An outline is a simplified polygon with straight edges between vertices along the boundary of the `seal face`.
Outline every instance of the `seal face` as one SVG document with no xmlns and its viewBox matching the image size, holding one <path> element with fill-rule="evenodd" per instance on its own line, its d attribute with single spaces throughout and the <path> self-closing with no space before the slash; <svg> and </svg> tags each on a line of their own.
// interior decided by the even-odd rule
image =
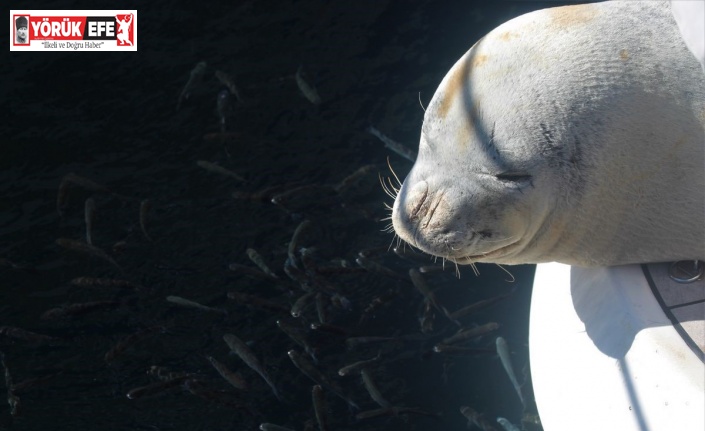
<svg viewBox="0 0 705 431">
<path fill-rule="evenodd" d="M 606 265 L 705 258 L 705 177 L 702 170 L 705 157 L 705 75 L 682 41 L 667 2 L 607 2 L 595 4 L 552 8 L 526 14 L 501 25 L 475 44 L 447 73 L 426 110 L 417 159 L 395 199 L 392 216 L 394 229 L 400 238 L 426 252 L 461 263 L 486 262 L 514 264 L 554 261 L 583 266 Z"/>
</svg>

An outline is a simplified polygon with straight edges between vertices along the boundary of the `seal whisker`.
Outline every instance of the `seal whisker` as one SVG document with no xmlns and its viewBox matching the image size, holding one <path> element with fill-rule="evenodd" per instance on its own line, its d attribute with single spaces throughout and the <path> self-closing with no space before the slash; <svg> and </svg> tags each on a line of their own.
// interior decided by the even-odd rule
<svg viewBox="0 0 705 431">
<path fill-rule="evenodd" d="M 426 109 L 423 105 L 421 100 L 420 91 L 418 94 L 418 99 L 421 107 L 424 112 L 426 111 Z"/>
<path fill-rule="evenodd" d="M 512 280 L 504 280 L 511 283 L 512 283 L 517 280 L 515 278 L 508 269 L 504 268 L 501 264 L 495 264 L 512 278 L 510 279 Z"/>
<path fill-rule="evenodd" d="M 389 168 L 397 182 L 400 188 L 402 187 L 402 183 L 399 179 L 397 175 L 391 166 L 390 160 L 388 156 L 387 158 L 387 164 Z"/>
</svg>

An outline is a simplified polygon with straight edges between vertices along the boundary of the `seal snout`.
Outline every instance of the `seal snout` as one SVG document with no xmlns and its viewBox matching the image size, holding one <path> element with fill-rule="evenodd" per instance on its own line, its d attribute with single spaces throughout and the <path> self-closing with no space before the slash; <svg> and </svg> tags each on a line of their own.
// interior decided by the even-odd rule
<svg viewBox="0 0 705 431">
<path fill-rule="evenodd" d="M 426 179 L 415 183 L 410 186 L 406 181 L 395 201 L 392 217 L 394 229 L 401 239 L 425 252 L 439 256 L 448 257 L 452 256 L 465 240 L 468 235 L 452 227 L 453 207 L 448 201 L 448 191 L 443 189 L 432 189 Z"/>
</svg>

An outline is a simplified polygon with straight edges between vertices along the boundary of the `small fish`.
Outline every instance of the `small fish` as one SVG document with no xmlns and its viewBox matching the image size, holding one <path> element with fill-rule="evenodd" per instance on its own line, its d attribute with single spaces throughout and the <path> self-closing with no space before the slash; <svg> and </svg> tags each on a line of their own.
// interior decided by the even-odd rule
<svg viewBox="0 0 705 431">
<path fill-rule="evenodd" d="M 374 178 L 371 174 L 377 171 L 377 166 L 373 164 L 367 164 L 369 165 L 364 165 L 346 177 L 339 183 L 334 186 L 335 191 L 340 194 L 351 195 L 357 195 L 363 193 L 364 190 L 365 179 Z M 377 183 L 374 180 L 372 184 Z M 363 190 L 356 190 L 362 188 Z"/>
<path fill-rule="evenodd" d="M 448 316 L 448 312 L 446 308 L 442 305 L 440 303 L 422 275 L 418 271 L 414 269 L 409 269 L 409 275 L 413 284 L 426 299 L 440 312 L 447 316 Z"/>
<path fill-rule="evenodd" d="M 374 272 L 394 278 L 409 282 L 408 278 L 370 259 L 359 257 L 355 260 L 360 266 L 366 269 L 371 272 Z"/>
<path fill-rule="evenodd" d="M 304 357 L 294 350 L 289 350 L 288 355 L 296 367 L 312 380 L 316 383 L 326 387 L 345 401 L 355 410 L 359 410 L 358 405 L 347 396 L 338 384 L 324 375 L 312 364 Z"/>
<path fill-rule="evenodd" d="M 348 337 L 354 334 L 354 331 L 340 326 L 330 324 L 328 323 L 314 322 L 309 325 L 311 330 L 323 332 L 336 335 Z"/>
<path fill-rule="evenodd" d="M 310 101 L 313 105 L 318 105 L 322 102 L 321 98 L 316 89 L 305 80 L 303 76 L 303 66 L 300 66 L 297 71 L 295 75 L 295 79 L 299 89 L 306 99 Z"/>
<path fill-rule="evenodd" d="M 109 363 L 115 360 L 119 356 L 132 346 L 143 339 L 156 333 L 157 332 L 164 332 L 166 328 L 159 326 L 154 326 L 143 329 L 125 337 L 120 340 L 104 354 L 104 360 Z"/>
<path fill-rule="evenodd" d="M 207 358 L 211 364 L 222 377 L 229 383 L 234 387 L 241 390 L 248 390 L 249 386 L 243 377 L 239 373 L 231 371 L 229 368 L 211 356 L 207 356 Z"/>
<path fill-rule="evenodd" d="M 239 91 L 239 90 L 230 76 L 224 72 L 219 70 L 214 73 L 219 82 L 226 87 L 227 87 L 231 95 L 235 96 L 238 102 L 242 104 L 243 100 Z"/>
<path fill-rule="evenodd" d="M 80 303 L 75 303 L 64 306 L 51 309 L 42 314 L 41 319 L 46 320 L 60 319 L 85 314 L 97 310 L 115 308 L 123 304 L 123 301 L 118 301 L 109 300 L 105 301 L 96 301 Z"/>
<path fill-rule="evenodd" d="M 426 297 L 423 302 L 423 311 L 421 316 L 419 319 L 422 333 L 427 334 L 433 332 L 434 326 L 435 317 L 434 308 L 432 302 Z"/>
<path fill-rule="evenodd" d="M 312 224 L 310 220 L 303 220 L 296 228 L 288 245 L 288 249 L 287 251 L 289 260 L 293 266 L 298 268 L 297 262 L 296 249 L 298 248 L 302 235 L 310 228 Z"/>
<path fill-rule="evenodd" d="M 343 367 L 339 369 L 338 374 L 341 376 L 346 376 L 359 371 L 365 367 L 374 363 L 378 362 L 381 358 L 381 349 L 375 357 L 370 359 L 359 361 L 349 365 Z"/>
<path fill-rule="evenodd" d="M 473 409 L 467 406 L 460 407 L 460 412 L 467 418 L 469 422 L 480 428 L 483 431 L 499 431 L 496 427 L 481 414 Z"/>
<path fill-rule="evenodd" d="M 364 368 L 361 371 L 363 383 L 371 398 L 379 405 L 384 408 L 388 408 L 393 407 L 391 403 L 385 399 L 378 387 L 376 385 L 368 369 Z"/>
<path fill-rule="evenodd" d="M 230 177 L 242 182 L 247 182 L 244 178 L 231 171 L 216 164 L 206 161 L 200 160 L 195 163 L 200 167 L 211 172 Z"/>
<path fill-rule="evenodd" d="M 6 364 L 5 360 L 5 356 L 3 352 L 0 352 L 0 364 L 4 369 L 5 382 L 7 390 L 7 399 L 11 409 L 11 416 L 16 417 L 21 415 L 22 404 L 20 399 L 14 391 L 13 389 L 14 385 L 12 376 L 9 369 Z"/>
<path fill-rule="evenodd" d="M 65 210 L 67 206 L 68 196 L 70 182 L 64 177 L 62 179 L 57 192 L 57 211 L 62 218 Z"/>
<path fill-rule="evenodd" d="M 84 209 L 84 215 L 86 230 L 86 241 L 89 245 L 93 246 L 92 237 L 92 231 L 93 223 L 95 212 L 95 201 L 91 198 L 87 198 L 85 202 Z"/>
<path fill-rule="evenodd" d="M 502 427 L 505 431 L 520 431 L 519 428 L 514 425 L 508 420 L 507 419 L 502 417 L 498 417 L 496 420 Z"/>
<path fill-rule="evenodd" d="M 147 232 L 146 226 L 147 224 L 147 216 L 152 206 L 151 200 L 145 199 L 140 202 L 139 222 L 142 233 L 149 242 L 153 242 L 153 241 Z"/>
<path fill-rule="evenodd" d="M 266 370 L 254 353 L 243 341 L 233 334 L 226 334 L 222 337 L 232 351 L 240 357 L 249 367 L 260 375 L 270 387 L 277 398 L 282 402 L 283 399 L 279 392 L 279 391 Z"/>
<path fill-rule="evenodd" d="M 382 134 L 379 130 L 371 126 L 366 129 L 368 133 L 369 133 L 376 137 L 384 143 L 384 146 L 401 156 L 411 161 L 411 162 L 415 162 L 417 156 L 416 152 Z"/>
<path fill-rule="evenodd" d="M 307 341 L 304 335 L 300 333 L 297 329 L 290 325 L 285 321 L 280 319 L 276 322 L 278 327 L 288 336 L 295 342 L 304 349 L 307 354 L 312 358 L 316 365 L 318 361 L 316 354 L 318 349 L 313 348 Z"/>
<path fill-rule="evenodd" d="M 511 296 L 512 293 L 507 293 L 509 294 L 500 295 L 473 303 L 460 309 L 450 313 L 448 316 L 451 320 L 455 320 L 473 313 L 477 311 L 495 304 L 496 303 Z"/>
<path fill-rule="evenodd" d="M 330 430 L 328 410 L 325 400 L 325 395 L 322 386 L 317 384 L 313 386 L 312 391 L 312 403 L 314 407 L 314 411 L 317 423 L 319 427 L 319 431 L 328 431 Z"/>
<path fill-rule="evenodd" d="M 107 187 L 100 184 L 84 177 L 79 176 L 73 173 L 68 173 L 62 178 L 62 183 L 65 181 L 73 184 L 83 188 L 86 190 L 96 192 L 111 192 Z"/>
<path fill-rule="evenodd" d="M 270 268 L 267 266 L 262 257 L 257 251 L 249 247 L 246 251 L 247 256 L 249 257 L 251 261 L 257 265 L 264 273 L 275 279 L 280 278 L 276 274 L 272 272 Z"/>
<path fill-rule="evenodd" d="M 417 408 L 407 407 L 397 407 L 379 408 L 358 413 L 355 417 L 358 420 L 369 419 L 386 416 L 392 416 L 396 417 L 405 414 L 413 414 L 440 418 L 442 414 L 429 412 Z"/>
<path fill-rule="evenodd" d="M 220 129 L 221 134 L 226 133 L 227 125 L 227 119 L 230 107 L 229 94 L 228 90 L 223 90 L 218 93 L 217 100 L 217 110 L 219 119 Z"/>
<path fill-rule="evenodd" d="M 13 383 L 12 388 L 12 392 L 17 395 L 28 392 L 36 387 L 40 387 L 53 379 L 62 373 L 62 371 L 38 377 L 27 379 L 21 382 L 17 383 Z"/>
<path fill-rule="evenodd" d="M 190 97 L 191 93 L 202 76 L 204 74 L 207 67 L 207 62 L 201 61 L 191 70 L 189 78 L 185 86 L 180 94 L 177 105 L 177 110 L 179 110 L 181 106 L 182 102 Z"/>
<path fill-rule="evenodd" d="M 160 393 L 179 386 L 191 376 L 185 375 L 172 378 L 172 379 L 161 381 L 131 389 L 126 394 L 127 398 L 133 400 Z"/>
<path fill-rule="evenodd" d="M 83 253 L 97 257 L 111 264 L 123 272 L 123 270 L 117 262 L 104 251 L 101 249 L 86 243 L 68 238 L 60 238 L 56 240 L 57 245 L 70 250 Z"/>
<path fill-rule="evenodd" d="M 206 306 L 194 301 L 178 296 L 171 295 L 166 297 L 166 301 L 179 305 L 199 309 L 205 311 L 218 313 L 223 314 L 227 314 L 227 311 L 223 309 Z"/>
<path fill-rule="evenodd" d="M 142 287 L 126 280 L 101 278 L 87 277 L 78 277 L 71 280 L 70 284 L 81 287 L 103 287 L 127 289 L 140 290 Z"/>
<path fill-rule="evenodd" d="M 255 295 L 232 291 L 227 293 L 227 297 L 238 302 L 238 303 L 262 309 L 280 312 L 289 312 L 289 307 L 282 304 L 265 299 Z"/>
<path fill-rule="evenodd" d="M 241 273 L 255 278 L 259 278 L 271 280 L 271 277 L 260 270 L 252 267 L 236 263 L 231 263 L 228 267 L 229 270 Z"/>
<path fill-rule="evenodd" d="M 453 344 L 469 340 L 484 335 L 489 332 L 497 330 L 499 328 L 499 324 L 495 322 L 491 322 L 472 328 L 462 328 L 455 334 L 443 340 L 441 344 Z"/>
<path fill-rule="evenodd" d="M 512 366 L 511 361 L 509 350 L 506 340 L 502 337 L 497 337 L 496 342 L 497 353 L 499 356 L 503 366 L 511 382 L 521 401 L 522 405 L 526 405 L 521 389 L 521 387 L 518 382 Z"/>
<path fill-rule="evenodd" d="M 50 343 L 60 340 L 57 338 L 42 334 L 37 333 L 20 328 L 9 326 L 0 326 L 0 336 L 3 336 L 9 338 L 26 341 L 32 343 Z"/>
<path fill-rule="evenodd" d="M 292 306 L 290 312 L 291 316 L 296 318 L 300 317 L 304 309 L 312 302 L 315 297 L 316 292 L 308 292 L 297 299 Z"/>
<path fill-rule="evenodd" d="M 354 349 L 361 345 L 375 343 L 393 341 L 397 341 L 401 339 L 398 337 L 371 336 L 363 336 L 361 337 L 351 337 L 346 339 L 346 344 L 349 349 Z"/>
<path fill-rule="evenodd" d="M 464 356 L 485 355 L 496 354 L 495 350 L 490 349 L 474 348 L 469 347 L 465 346 L 451 345 L 440 343 L 434 346 L 433 351 L 437 353 L 456 356 Z"/>
<path fill-rule="evenodd" d="M 291 429 L 270 423 L 263 423 L 259 425 L 259 430 L 264 431 L 295 431 Z"/>
<path fill-rule="evenodd" d="M 226 392 L 215 390 L 210 388 L 202 382 L 194 378 L 184 381 L 184 388 L 194 395 L 204 400 L 224 406 L 233 408 L 239 410 L 244 410 L 252 416 L 257 414 L 252 408 L 244 404 L 239 400 L 235 399 Z"/>
</svg>

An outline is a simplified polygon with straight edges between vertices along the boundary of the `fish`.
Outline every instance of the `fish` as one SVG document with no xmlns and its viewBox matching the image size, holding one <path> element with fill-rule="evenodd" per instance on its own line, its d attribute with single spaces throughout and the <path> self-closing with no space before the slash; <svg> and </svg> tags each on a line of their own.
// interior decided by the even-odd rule
<svg viewBox="0 0 705 431">
<path fill-rule="evenodd" d="M 312 403 L 314 407 L 314 413 L 319 427 L 319 431 L 328 431 L 330 430 L 328 410 L 325 400 L 325 395 L 322 386 L 317 384 L 313 386 L 312 391 Z"/>
<path fill-rule="evenodd" d="M 280 278 L 276 274 L 272 272 L 270 268 L 267 266 L 262 257 L 257 251 L 251 248 L 247 248 L 246 253 L 250 260 L 254 263 L 266 274 L 272 278 L 276 279 Z"/>
<path fill-rule="evenodd" d="M 294 350 L 288 350 L 288 355 L 296 367 L 312 380 L 316 383 L 321 385 L 327 388 L 349 404 L 349 406 L 355 410 L 359 410 L 359 406 L 349 397 L 344 392 L 342 388 L 335 382 L 327 377 L 322 373 L 304 357 Z"/>
<path fill-rule="evenodd" d="M 265 299 L 255 295 L 232 291 L 227 293 L 227 297 L 238 302 L 238 303 L 263 309 L 280 312 L 289 312 L 289 307 L 282 304 Z"/>
<path fill-rule="evenodd" d="M 84 215 L 86 230 L 86 243 L 92 246 L 93 245 L 92 236 L 92 231 L 93 223 L 95 212 L 95 201 L 91 198 L 87 198 L 85 202 L 84 209 Z"/>
<path fill-rule="evenodd" d="M 109 263 L 117 268 L 122 272 L 125 272 L 120 265 L 111 257 L 107 253 L 101 249 L 86 243 L 68 238 L 60 238 L 56 240 L 56 244 L 66 249 L 90 255 L 97 257 Z"/>
<path fill-rule="evenodd" d="M 233 408 L 239 410 L 244 410 L 252 416 L 256 416 L 257 414 L 252 408 L 244 404 L 239 400 L 234 398 L 227 393 L 222 391 L 218 391 L 210 388 L 204 383 L 194 378 L 190 378 L 185 381 L 183 387 L 192 394 L 204 400 L 224 406 Z"/>
<path fill-rule="evenodd" d="M 386 267 L 379 263 L 367 258 L 361 257 L 357 257 L 356 261 L 360 266 L 366 269 L 371 272 L 375 272 L 393 278 L 403 280 L 408 282 L 410 280 L 408 278 Z"/>
<path fill-rule="evenodd" d="M 220 133 L 222 134 L 226 133 L 227 118 L 229 110 L 230 105 L 229 96 L 229 90 L 223 90 L 218 93 L 217 100 L 217 110 L 219 119 L 220 129 Z"/>
<path fill-rule="evenodd" d="M 179 305 L 199 309 L 205 311 L 218 313 L 223 314 L 227 314 L 226 310 L 219 308 L 212 307 L 206 306 L 194 301 L 178 296 L 171 295 L 166 297 L 166 301 Z"/>
<path fill-rule="evenodd" d="M 152 206 L 151 200 L 145 199 L 140 202 L 139 222 L 141 231 L 145 237 L 149 242 L 153 242 L 153 241 L 148 233 L 146 228 L 147 216 Z"/>
<path fill-rule="evenodd" d="M 236 354 L 253 370 L 259 374 L 270 387 L 277 398 L 281 401 L 284 401 L 277 387 L 262 364 L 251 349 L 239 338 L 233 334 L 228 333 L 222 337 L 230 349 Z"/>
<path fill-rule="evenodd" d="M 297 71 L 295 75 L 295 79 L 298 87 L 301 92 L 308 101 L 315 105 L 321 104 L 322 100 L 315 87 L 311 85 L 304 79 L 303 72 L 303 66 L 300 66 Z"/>
<path fill-rule="evenodd" d="M 123 305 L 124 301 L 107 300 L 105 301 L 96 301 L 80 303 L 75 303 L 64 306 L 51 309 L 42 314 L 40 318 L 43 320 L 50 320 L 70 317 L 88 313 L 96 310 L 103 309 L 114 308 Z"/>
<path fill-rule="evenodd" d="M 104 354 L 104 360 L 109 363 L 113 361 L 130 347 L 141 340 L 158 332 L 165 332 L 166 328 L 159 326 L 154 326 L 143 329 L 125 337 L 120 340 Z"/>
<path fill-rule="evenodd" d="M 225 86 L 228 90 L 231 95 L 235 96 L 235 97 L 239 103 L 243 103 L 243 99 L 238 89 L 233 80 L 229 75 L 224 72 L 218 70 L 215 72 L 215 76 L 221 84 Z"/>
<path fill-rule="evenodd" d="M 188 99 L 190 97 L 191 93 L 202 76 L 204 74 L 208 64 L 204 61 L 200 61 L 190 72 L 190 76 L 179 97 L 177 105 L 177 110 L 179 110 L 183 101 Z"/>
<path fill-rule="evenodd" d="M 143 287 L 126 280 L 102 278 L 86 277 L 78 277 L 71 280 L 70 284 L 81 287 L 105 287 L 138 290 L 143 289 Z"/>
<path fill-rule="evenodd" d="M 491 322 L 472 328 L 462 328 L 455 334 L 443 340 L 441 344 L 453 344 L 472 339 L 483 335 L 487 333 L 499 329 L 499 324 L 495 322 Z"/>
<path fill-rule="evenodd" d="M 246 180 L 242 177 L 233 172 L 214 163 L 202 160 L 200 160 L 195 163 L 200 167 L 211 172 L 230 177 L 242 182 L 246 182 Z"/>
<path fill-rule="evenodd" d="M 412 162 L 415 162 L 417 156 L 416 152 L 382 134 L 379 130 L 372 126 L 368 126 L 366 130 L 367 132 L 376 137 L 383 142 L 385 147 L 391 150 L 397 154 L 403 157 Z"/>
<path fill-rule="evenodd" d="M 68 173 L 63 177 L 62 182 L 66 181 L 67 183 L 71 183 L 78 186 L 83 188 L 86 190 L 96 192 L 110 192 L 110 190 L 105 186 L 87 178 L 79 176 L 74 173 Z"/>
<path fill-rule="evenodd" d="M 297 226 L 288 245 L 287 252 L 289 261 L 294 267 L 298 268 L 297 261 L 296 250 L 303 234 L 310 228 L 312 224 L 310 220 L 305 219 Z"/>
<path fill-rule="evenodd" d="M 434 345 L 433 352 L 440 353 L 449 355 L 468 356 L 472 355 L 489 354 L 496 354 L 495 350 L 489 349 L 477 348 L 473 348 L 465 346 L 451 345 L 441 343 Z"/>
<path fill-rule="evenodd" d="M 496 345 L 497 353 L 508 376 L 514 388 L 518 395 L 523 406 L 526 406 L 524 398 L 522 392 L 521 387 L 518 382 L 512 366 L 511 361 L 508 345 L 506 341 L 503 337 L 497 337 L 496 341 Z"/>
<path fill-rule="evenodd" d="M 468 315 L 482 309 L 490 306 L 504 299 L 509 297 L 513 292 L 507 293 L 509 294 L 498 295 L 494 297 L 482 300 L 461 308 L 461 309 L 452 312 L 447 316 L 452 320 L 456 320 L 460 318 Z"/>
<path fill-rule="evenodd" d="M 375 358 L 368 359 L 359 361 L 343 367 L 339 369 L 338 374 L 341 376 L 346 376 L 351 374 L 355 372 L 358 372 L 365 367 L 374 363 L 378 362 L 381 358 L 381 349 Z"/>
<path fill-rule="evenodd" d="M 229 368 L 211 356 L 206 357 L 211 364 L 221 376 L 224 379 L 234 387 L 241 390 L 249 390 L 249 385 L 245 380 L 239 373 L 231 371 Z"/>
<path fill-rule="evenodd" d="M 318 350 L 309 345 L 304 335 L 300 334 L 298 330 L 283 320 L 280 319 L 276 321 L 277 326 L 288 336 L 301 347 L 305 350 L 305 351 L 313 360 L 316 365 L 318 362 L 316 354 Z"/>
<path fill-rule="evenodd" d="M 42 334 L 36 333 L 31 331 L 16 327 L 8 326 L 0 326 L 0 336 L 3 336 L 9 338 L 26 341 L 32 343 L 36 343 L 40 344 L 47 343 L 51 343 L 55 342 L 59 340 L 58 338 Z"/>
<path fill-rule="evenodd" d="M 423 312 L 419 320 L 421 328 L 421 333 L 427 334 L 433 332 L 434 328 L 435 313 L 433 312 L 434 308 L 432 302 L 426 297 L 423 302 Z"/>
<path fill-rule="evenodd" d="M 413 284 L 426 299 L 440 312 L 447 316 L 449 314 L 447 310 L 444 306 L 440 304 L 438 300 L 428 284 L 421 274 L 415 269 L 409 269 L 409 275 Z"/>
<path fill-rule="evenodd" d="M 466 406 L 462 406 L 459 411 L 467 418 L 469 422 L 473 423 L 483 431 L 500 431 L 481 414 L 470 407 Z"/>
<path fill-rule="evenodd" d="M 22 409 L 22 404 L 21 400 L 13 390 L 14 385 L 12 376 L 8 367 L 5 361 L 5 356 L 3 352 L 0 352 L 0 364 L 4 368 L 4 372 L 5 382 L 7 390 L 7 400 L 11 410 L 11 416 L 15 417 L 20 416 Z"/>
<path fill-rule="evenodd" d="M 259 425 L 259 430 L 264 431 L 294 431 L 292 429 L 277 425 L 270 423 L 263 423 Z"/>
<path fill-rule="evenodd" d="M 508 420 L 507 419 L 502 417 L 498 417 L 496 420 L 502 427 L 505 431 L 520 431 L 519 428 L 514 425 Z"/>
<path fill-rule="evenodd" d="M 363 383 L 371 398 L 379 405 L 384 408 L 388 408 L 392 407 L 392 404 L 386 400 L 372 378 L 371 374 L 367 368 L 362 368 L 361 373 Z"/>
<path fill-rule="evenodd" d="M 314 299 L 316 292 L 308 292 L 297 299 L 292 306 L 290 312 L 291 316 L 296 318 L 300 317 L 303 311 L 311 302 Z"/>
<path fill-rule="evenodd" d="M 365 411 L 355 415 L 356 420 L 360 420 L 369 419 L 386 416 L 398 416 L 404 414 L 413 414 L 441 418 L 441 414 L 429 412 L 417 408 L 409 407 L 402 407 L 396 406 L 394 407 L 382 408 Z"/>
<path fill-rule="evenodd" d="M 137 387 L 130 390 L 126 393 L 126 398 L 133 400 L 143 398 L 143 397 L 157 394 L 179 386 L 192 376 L 188 375 L 182 375 L 184 376 L 179 376 L 166 380 L 160 381 L 143 386 Z"/>
</svg>

